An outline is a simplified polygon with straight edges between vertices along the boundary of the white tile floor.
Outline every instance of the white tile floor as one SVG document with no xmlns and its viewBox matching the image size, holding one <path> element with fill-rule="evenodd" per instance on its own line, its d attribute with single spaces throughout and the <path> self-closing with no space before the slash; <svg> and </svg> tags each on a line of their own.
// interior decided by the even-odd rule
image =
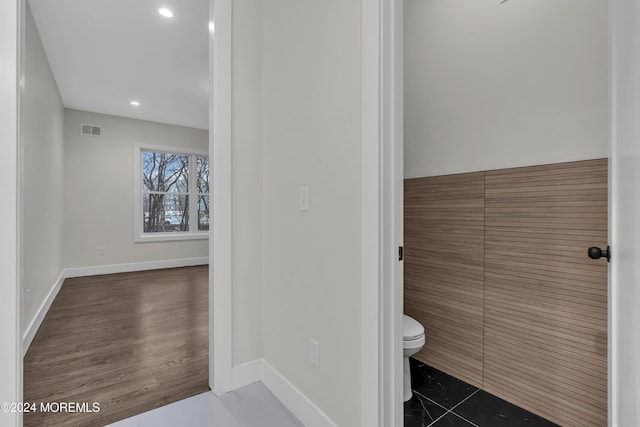
<svg viewBox="0 0 640 427">
<path fill-rule="evenodd" d="M 109 425 L 108 427 L 173 427 L 178 426 L 201 427 L 304 427 L 302 423 L 278 401 L 275 397 L 262 383 L 258 382 L 218 397 L 211 392 L 204 393 Z"/>
</svg>

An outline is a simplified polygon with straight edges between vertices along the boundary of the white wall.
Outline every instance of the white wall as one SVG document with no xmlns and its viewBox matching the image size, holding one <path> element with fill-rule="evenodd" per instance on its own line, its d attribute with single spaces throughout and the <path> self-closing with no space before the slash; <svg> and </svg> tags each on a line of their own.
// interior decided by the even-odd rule
<svg viewBox="0 0 640 427">
<path fill-rule="evenodd" d="M 274 0 L 263 4 L 262 46 L 263 50 L 262 110 L 263 120 L 262 171 L 263 229 L 263 317 L 262 349 L 264 359 L 306 395 L 339 426 L 355 426 L 360 424 L 360 182 L 360 97 L 361 17 L 360 0 L 331 0 L 319 2 L 302 2 L 294 0 Z M 320 368 L 309 363 L 309 341 L 311 337 L 320 343 Z M 298 191 L 301 186 L 309 186 L 309 212 L 298 211 Z"/>
<path fill-rule="evenodd" d="M 233 366 L 261 358 L 262 308 L 262 131 L 262 95 L 261 91 L 262 67 L 261 43 L 262 37 L 262 0 L 233 0 L 232 91 L 232 164 L 233 264 Z"/>
<path fill-rule="evenodd" d="M 63 264 L 65 268 L 72 268 L 204 257 L 208 257 L 208 242 L 203 240 L 133 243 L 133 232 L 133 161 L 135 143 L 194 148 L 208 150 L 208 132 L 202 130 L 74 110 L 65 109 L 64 174 L 64 227 Z M 102 127 L 102 137 L 85 136 L 80 134 L 81 124 L 90 124 Z M 107 248 L 107 255 L 100 256 L 97 249 L 103 246 Z"/>
<path fill-rule="evenodd" d="M 600 0 L 510 0 L 503 4 L 495 0 L 454 1 L 448 0 L 405 0 L 405 177 L 408 178 L 607 157 L 607 2 Z"/>
<path fill-rule="evenodd" d="M 24 265 L 22 281 L 23 302 L 22 319 L 22 329 L 24 333 L 36 315 L 39 308 L 56 282 L 62 271 L 63 209 L 63 143 L 64 107 L 30 10 L 27 3 L 25 34 L 25 79 L 23 113 L 23 145 L 24 149 L 23 190 L 23 261 Z M 26 298 L 30 293 L 30 301 Z"/>
</svg>

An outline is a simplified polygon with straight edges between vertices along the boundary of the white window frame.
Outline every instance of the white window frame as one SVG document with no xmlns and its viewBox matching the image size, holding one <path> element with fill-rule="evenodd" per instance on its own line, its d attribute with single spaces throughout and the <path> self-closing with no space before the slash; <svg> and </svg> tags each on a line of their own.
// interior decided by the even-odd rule
<svg viewBox="0 0 640 427">
<path fill-rule="evenodd" d="M 134 207 L 133 211 L 134 219 L 134 242 L 138 243 L 145 242 L 151 242 L 185 240 L 209 239 L 209 231 L 201 231 L 197 230 L 198 218 L 198 206 L 197 208 L 198 196 L 197 189 L 188 193 L 194 197 L 189 197 L 189 219 L 190 231 L 184 232 L 166 232 L 144 233 L 143 216 L 143 193 L 142 181 L 143 159 L 142 152 L 146 151 L 204 157 L 210 158 L 207 150 L 197 150 L 188 148 L 167 146 L 159 146 L 136 143 L 134 146 Z M 196 184 L 192 177 L 196 176 L 196 162 L 190 161 L 189 168 L 189 185 L 191 190 L 191 186 Z M 193 229 L 195 224 L 195 232 Z"/>
</svg>

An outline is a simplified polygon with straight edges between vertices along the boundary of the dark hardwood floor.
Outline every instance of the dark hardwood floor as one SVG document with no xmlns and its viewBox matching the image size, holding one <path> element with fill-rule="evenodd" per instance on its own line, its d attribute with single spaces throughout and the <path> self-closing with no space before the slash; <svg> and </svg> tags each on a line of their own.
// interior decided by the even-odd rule
<svg viewBox="0 0 640 427">
<path fill-rule="evenodd" d="M 24 402 L 36 403 L 38 412 L 24 414 L 24 426 L 102 426 L 209 390 L 208 381 L 208 266 L 180 268 L 66 279 L 24 359 Z M 85 412 L 55 411 L 59 402 L 87 403 L 92 410 L 94 402 L 99 404 L 99 412 Z M 55 403 L 47 413 L 39 411 L 41 402 Z"/>
</svg>

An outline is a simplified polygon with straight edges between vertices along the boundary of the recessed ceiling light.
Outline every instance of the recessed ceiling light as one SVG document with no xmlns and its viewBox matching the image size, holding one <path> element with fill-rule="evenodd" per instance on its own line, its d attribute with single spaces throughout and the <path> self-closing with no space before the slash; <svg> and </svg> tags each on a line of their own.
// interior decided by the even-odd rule
<svg viewBox="0 0 640 427">
<path fill-rule="evenodd" d="M 135 100 L 133 100 L 129 103 L 133 106 L 140 106 L 140 102 Z"/>
<path fill-rule="evenodd" d="M 157 11 L 164 17 L 170 18 L 174 16 L 173 12 L 169 9 L 166 8 L 162 8 Z"/>
</svg>

